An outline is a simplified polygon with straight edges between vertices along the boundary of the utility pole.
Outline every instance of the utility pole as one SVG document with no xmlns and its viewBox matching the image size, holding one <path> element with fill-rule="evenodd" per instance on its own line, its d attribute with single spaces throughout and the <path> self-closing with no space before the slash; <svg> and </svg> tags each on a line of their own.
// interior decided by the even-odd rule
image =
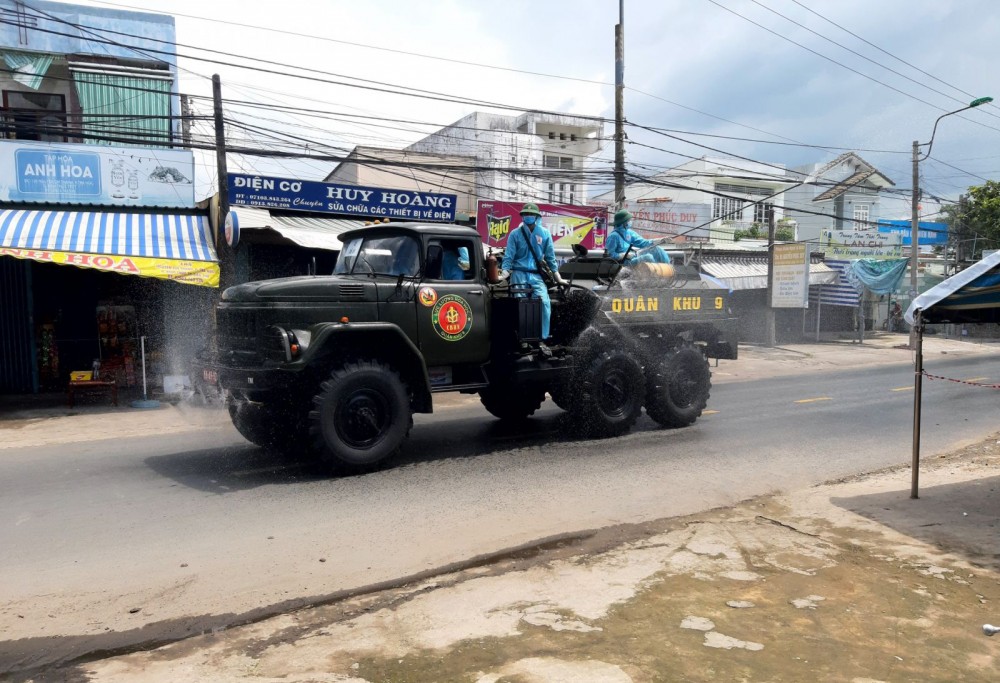
<svg viewBox="0 0 1000 683">
<path fill-rule="evenodd" d="M 619 0 L 619 22 L 615 27 L 615 169 L 614 173 L 615 181 L 614 197 L 616 210 L 622 208 L 625 198 L 624 112 L 623 98 L 624 94 L 624 0 Z"/>
<path fill-rule="evenodd" d="M 919 191 L 919 142 L 914 139 L 912 147 L 912 176 L 911 209 L 910 285 L 909 298 L 911 302 L 918 294 L 918 287 L 917 283 L 919 262 L 919 217 L 918 213 Z M 916 326 L 911 326 L 909 348 L 916 349 Z"/>
<path fill-rule="evenodd" d="M 772 304 L 773 299 L 774 259 L 775 234 L 776 230 L 774 210 L 772 206 L 767 206 L 766 213 L 768 225 L 768 259 L 767 282 L 767 298 L 765 312 L 765 346 L 770 347 L 776 346 L 776 314 Z"/>
<path fill-rule="evenodd" d="M 186 145 L 190 145 L 192 141 L 191 136 L 191 119 L 192 113 L 189 96 L 186 94 L 180 94 L 181 117 L 182 142 Z"/>
<path fill-rule="evenodd" d="M 218 212 L 215 217 L 217 250 L 220 258 L 220 290 L 235 283 L 235 251 L 227 243 L 223 236 L 225 223 L 230 210 L 228 196 L 228 179 L 226 159 L 226 147 L 220 76 L 216 74 L 212 76 L 213 90 L 213 105 L 215 132 L 218 185 Z"/>
</svg>

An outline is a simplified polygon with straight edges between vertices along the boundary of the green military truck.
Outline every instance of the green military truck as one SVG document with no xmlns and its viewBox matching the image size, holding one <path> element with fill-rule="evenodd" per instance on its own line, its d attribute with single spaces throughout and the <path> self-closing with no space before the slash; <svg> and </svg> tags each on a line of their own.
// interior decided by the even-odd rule
<svg viewBox="0 0 1000 683">
<path fill-rule="evenodd" d="M 432 412 L 434 395 L 441 392 L 478 393 L 486 410 L 502 420 L 522 420 L 536 412 L 548 393 L 559 407 L 567 411 L 575 431 L 594 437 L 616 436 L 629 431 L 644 407 L 649 417 L 667 428 L 690 425 L 701 415 L 710 394 L 709 358 L 736 359 L 736 322 L 729 308 L 729 291 L 701 278 L 693 265 L 641 264 L 633 269 L 575 248 L 575 256 L 559 268 L 569 285 L 552 286 L 551 339 L 546 347 L 539 345 L 541 302 L 489 277 L 496 264 L 485 255 L 479 235 L 472 228 L 437 224 L 385 223 L 344 233 L 344 247 L 332 275 L 296 277 L 248 283 L 226 288 L 216 310 L 216 336 L 194 364 L 199 381 L 223 390 L 234 426 L 248 440 L 263 447 L 313 453 L 329 463 L 356 469 L 368 469 L 396 454 L 412 426 L 412 414 Z M 468 252 L 472 266 L 461 272 L 448 265 L 461 247 Z"/>
</svg>

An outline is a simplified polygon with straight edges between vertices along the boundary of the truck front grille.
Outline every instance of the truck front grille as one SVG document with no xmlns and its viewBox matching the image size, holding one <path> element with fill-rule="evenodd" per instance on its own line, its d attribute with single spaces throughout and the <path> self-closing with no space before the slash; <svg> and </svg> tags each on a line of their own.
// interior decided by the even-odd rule
<svg viewBox="0 0 1000 683">
<path fill-rule="evenodd" d="M 230 308 L 221 308 L 216 310 L 217 336 L 219 351 L 254 351 L 256 347 L 256 317 L 254 312 Z"/>
</svg>

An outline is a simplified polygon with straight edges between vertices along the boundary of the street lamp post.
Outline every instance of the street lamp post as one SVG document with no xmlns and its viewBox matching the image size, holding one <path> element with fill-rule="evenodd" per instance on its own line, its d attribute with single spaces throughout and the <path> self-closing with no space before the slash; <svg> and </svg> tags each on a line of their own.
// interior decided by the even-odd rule
<svg viewBox="0 0 1000 683">
<path fill-rule="evenodd" d="M 910 265 L 910 288 L 909 297 L 911 301 L 918 295 L 917 284 L 919 261 L 919 219 L 918 212 L 919 190 L 919 162 L 929 157 L 939 121 L 946 117 L 993 101 L 993 97 L 982 97 L 974 100 L 967 106 L 954 111 L 948 112 L 938 117 L 935 122 L 929 143 L 920 143 L 915 140 L 912 147 L 912 186 L 911 209 L 911 242 Z M 914 350 L 916 342 L 916 333 L 915 326 L 911 326 L 909 347 Z M 922 157 L 918 152 L 921 146 L 926 146 L 927 150 Z"/>
</svg>

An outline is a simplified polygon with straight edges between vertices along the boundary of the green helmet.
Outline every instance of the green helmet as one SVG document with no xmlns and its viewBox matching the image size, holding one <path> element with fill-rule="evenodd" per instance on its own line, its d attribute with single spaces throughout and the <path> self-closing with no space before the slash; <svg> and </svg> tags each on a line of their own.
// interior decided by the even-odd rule
<svg viewBox="0 0 1000 683">
<path fill-rule="evenodd" d="M 541 217 L 541 213 L 536 203 L 527 203 L 523 205 L 519 215 L 533 215 Z"/>
<path fill-rule="evenodd" d="M 622 225 L 627 223 L 633 219 L 633 216 L 628 210 L 622 209 L 615 213 L 613 221 L 615 227 Z"/>
</svg>

